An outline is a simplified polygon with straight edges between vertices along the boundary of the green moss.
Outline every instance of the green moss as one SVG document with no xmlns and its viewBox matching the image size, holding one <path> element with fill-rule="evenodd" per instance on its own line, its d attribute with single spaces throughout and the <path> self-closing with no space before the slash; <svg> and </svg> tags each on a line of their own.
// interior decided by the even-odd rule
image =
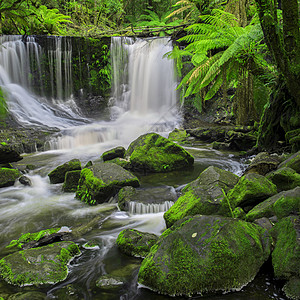
<svg viewBox="0 0 300 300">
<path fill-rule="evenodd" d="M 283 288 L 283 290 L 286 295 L 289 299 L 298 300 L 300 299 L 300 278 L 298 277 L 294 277 L 287 282 Z"/>
<path fill-rule="evenodd" d="M 21 176 L 21 174 L 18 170 L 14 169 L 6 168 L 1 168 L 0 171 L 0 188 L 10 186 L 14 184 L 17 178 Z"/>
<path fill-rule="evenodd" d="M 78 159 L 74 159 L 70 161 L 65 163 L 64 164 L 59 166 L 53 170 L 48 174 L 49 180 L 50 178 L 50 183 L 54 184 L 59 183 L 63 183 L 65 179 L 65 174 L 70 171 L 79 170 L 81 170 L 81 163 Z"/>
</svg>

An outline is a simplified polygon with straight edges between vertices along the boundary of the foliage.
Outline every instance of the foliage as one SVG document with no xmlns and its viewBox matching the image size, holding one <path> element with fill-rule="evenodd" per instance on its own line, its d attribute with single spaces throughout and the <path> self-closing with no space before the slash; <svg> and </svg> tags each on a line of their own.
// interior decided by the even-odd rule
<svg viewBox="0 0 300 300">
<path fill-rule="evenodd" d="M 265 51 L 265 47 L 262 43 L 263 34 L 259 23 L 255 20 L 246 27 L 239 26 L 235 17 L 229 13 L 218 9 L 214 9 L 211 15 L 206 15 L 200 16 L 201 22 L 193 24 L 187 28 L 188 34 L 178 41 L 189 43 L 183 51 L 175 47 L 173 52 L 169 53 L 169 58 L 176 58 L 178 69 L 183 67 L 182 57 L 190 57 L 186 63 L 190 63 L 194 66 L 183 78 L 178 88 L 185 88 L 184 96 L 187 97 L 193 94 L 198 95 L 203 94 L 200 101 L 205 101 L 211 99 L 217 93 L 221 86 L 228 88 L 237 86 L 242 69 L 249 71 L 249 66 L 254 66 L 261 65 L 267 70 L 271 69 L 262 57 Z"/>
<path fill-rule="evenodd" d="M 3 122 L 6 116 L 7 112 L 7 107 L 4 95 L 2 90 L 0 86 L 0 125 Z"/>
</svg>

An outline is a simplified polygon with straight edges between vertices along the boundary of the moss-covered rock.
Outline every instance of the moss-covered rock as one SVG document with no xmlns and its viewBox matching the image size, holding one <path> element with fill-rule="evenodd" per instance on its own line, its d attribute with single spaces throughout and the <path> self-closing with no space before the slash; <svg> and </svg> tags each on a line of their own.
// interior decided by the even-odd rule
<svg viewBox="0 0 300 300">
<path fill-rule="evenodd" d="M 59 166 L 53 170 L 48 174 L 49 180 L 50 178 L 50 183 L 55 184 L 59 183 L 63 183 L 65 179 L 65 174 L 70 171 L 79 170 L 81 170 L 81 162 L 77 159 L 73 159 Z"/>
<path fill-rule="evenodd" d="M 300 174 L 300 151 L 298 151 L 298 152 L 294 154 L 284 161 L 278 166 L 278 168 L 287 167 L 289 167 L 293 169 L 298 173 Z"/>
<path fill-rule="evenodd" d="M 11 284 L 20 286 L 29 285 L 54 284 L 66 279 L 68 272 L 67 265 L 73 257 L 79 255 L 80 251 L 77 245 L 72 242 L 60 242 L 38 248 L 34 248 L 13 253 L 0 260 L 0 276 L 7 282 Z"/>
<path fill-rule="evenodd" d="M 81 170 L 73 170 L 75 171 L 70 171 L 66 172 L 65 177 L 64 183 L 62 187 L 62 190 L 65 192 L 76 192 L 78 184 L 80 178 Z"/>
<path fill-rule="evenodd" d="M 102 161 L 107 161 L 111 160 L 115 158 L 124 158 L 125 154 L 125 150 L 126 151 L 124 147 L 118 146 L 120 147 L 116 147 L 103 153 L 101 157 L 104 160 Z"/>
<path fill-rule="evenodd" d="M 25 292 L 20 292 L 10 296 L 7 298 L 4 299 L 11 300 L 45 300 L 47 297 L 47 295 L 41 292 L 34 291 L 30 292 L 29 292 L 23 291 Z M 0 298 L 1 300 L 1 296 Z"/>
<path fill-rule="evenodd" d="M 167 172 L 180 169 L 191 166 L 194 162 L 194 158 L 184 149 L 180 146 L 169 140 L 155 133 L 150 133 L 143 135 L 131 143 L 126 153 L 126 155 L 130 157 L 131 166 L 134 170 L 146 172 Z"/>
<path fill-rule="evenodd" d="M 272 253 L 272 263 L 274 271 L 275 276 L 280 279 L 288 280 L 294 277 L 300 277 L 300 216 L 289 216 L 276 223 L 272 230 L 272 234 L 275 239 L 275 247 Z"/>
<path fill-rule="evenodd" d="M 283 167 L 281 168 L 266 175 L 268 176 L 265 176 L 277 186 L 278 191 L 289 190 L 294 188 L 298 186 L 300 186 L 300 174 L 295 171 L 294 169 L 287 167 Z"/>
<path fill-rule="evenodd" d="M 293 277 L 284 285 L 283 290 L 286 295 L 289 299 L 298 300 L 300 299 L 300 278 L 298 277 Z"/>
<path fill-rule="evenodd" d="M 255 173 L 250 173 L 252 174 L 247 174 L 241 177 L 238 182 L 233 189 L 229 191 L 227 195 L 232 209 L 238 206 L 244 208 L 248 206 L 254 206 L 277 193 L 277 188 L 273 183 L 263 176 Z"/>
<path fill-rule="evenodd" d="M 186 130 L 181 130 L 176 128 L 171 132 L 169 134 L 168 139 L 174 142 L 178 142 L 179 144 L 183 144 L 187 143 L 190 137 Z"/>
<path fill-rule="evenodd" d="M 102 289 L 103 290 L 111 290 L 119 288 L 124 285 L 124 283 L 123 278 L 121 278 L 109 275 L 103 275 L 97 280 L 96 285 L 97 287 Z"/>
<path fill-rule="evenodd" d="M 108 200 L 112 196 L 116 194 L 122 187 L 127 186 L 139 187 L 139 182 L 138 178 L 128 171 L 117 165 L 113 163 L 105 162 L 99 163 L 94 163 L 91 167 L 82 169 L 76 193 L 76 197 L 81 200 L 91 205 L 98 203 L 102 203 Z"/>
<path fill-rule="evenodd" d="M 247 213 L 246 218 L 247 221 L 253 221 L 260 218 L 265 217 L 269 218 L 275 215 L 280 219 L 288 216 L 292 214 L 298 214 L 300 211 L 300 186 L 288 191 L 283 191 L 271 197 L 260 203 Z"/>
<path fill-rule="evenodd" d="M 258 154 L 257 154 L 248 167 L 245 172 L 246 174 L 251 173 L 256 173 L 261 175 L 265 175 L 269 172 L 277 169 L 278 164 L 279 166 L 280 161 L 278 157 L 273 155 L 270 155 L 266 152 L 262 152 Z"/>
<path fill-rule="evenodd" d="M 256 225 L 240 220 L 216 216 L 198 216 L 187 218 L 178 222 L 173 226 L 165 231 L 143 261 L 138 276 L 138 282 L 162 294 L 175 295 L 186 295 L 212 293 L 240 289 L 253 279 L 264 262 L 268 259 L 270 252 L 270 238 L 265 230 Z"/>
<path fill-rule="evenodd" d="M 145 257 L 149 252 L 151 247 L 157 242 L 158 238 L 155 234 L 148 233 L 139 231 L 134 229 L 126 229 L 122 231 L 121 231 L 117 238 L 116 242 L 118 246 L 121 251 L 122 252 L 128 255 L 136 257 Z"/>
<path fill-rule="evenodd" d="M 238 151 L 246 151 L 253 148 L 255 146 L 257 138 L 255 134 L 251 133 L 245 133 L 232 130 L 226 133 L 226 142 L 230 144 L 230 149 Z"/>
<path fill-rule="evenodd" d="M 2 187 L 6 187 L 14 185 L 15 182 L 17 178 L 18 178 L 22 175 L 21 174 L 18 170 L 14 169 L 6 168 L 1 168 L 0 171 L 0 188 Z"/>
<path fill-rule="evenodd" d="M 14 162 L 21 160 L 22 158 L 20 154 L 13 146 L 8 144 L 5 142 L 1 142 L 0 145 L 0 163 L 3 164 Z"/>
<path fill-rule="evenodd" d="M 223 170 L 213 166 L 210 166 L 201 173 L 196 180 L 190 183 L 182 190 L 182 194 L 175 203 L 164 215 L 167 227 L 172 226 L 177 221 L 187 216 L 192 216 L 198 214 L 209 215 L 218 213 L 221 208 L 222 202 L 224 199 L 224 194 L 234 187 L 238 181 L 239 177 L 231 172 Z"/>
</svg>

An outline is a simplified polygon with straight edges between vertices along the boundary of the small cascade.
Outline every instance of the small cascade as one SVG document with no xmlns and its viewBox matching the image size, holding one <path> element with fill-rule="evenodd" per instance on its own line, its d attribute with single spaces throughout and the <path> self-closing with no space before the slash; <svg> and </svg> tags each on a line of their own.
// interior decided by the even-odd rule
<svg viewBox="0 0 300 300">
<path fill-rule="evenodd" d="M 162 203 L 150 203 L 146 204 L 137 202 L 130 201 L 132 202 L 129 202 L 129 213 L 132 214 L 147 214 L 154 213 L 165 212 L 171 208 L 171 206 L 175 203 L 172 201 L 166 201 Z"/>
</svg>

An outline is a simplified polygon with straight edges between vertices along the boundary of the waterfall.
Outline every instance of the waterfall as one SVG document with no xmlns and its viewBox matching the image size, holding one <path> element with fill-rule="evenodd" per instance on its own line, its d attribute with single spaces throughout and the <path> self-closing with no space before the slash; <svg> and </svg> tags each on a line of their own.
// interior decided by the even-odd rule
<svg viewBox="0 0 300 300">
<path fill-rule="evenodd" d="M 45 92 L 43 87 L 45 83 L 42 79 L 44 72 L 41 60 L 42 54 L 46 55 L 40 45 L 36 43 L 34 37 L 28 37 L 24 41 L 21 36 L 2 36 L 0 40 L 1 45 L 0 50 L 0 86 L 6 95 L 8 108 L 10 112 L 18 123 L 25 126 L 36 126 L 64 128 L 85 123 L 85 119 L 79 115 L 79 110 L 71 96 L 71 51 L 68 47 L 67 42 L 62 50 L 62 42 L 60 37 L 55 37 L 55 50 L 48 53 L 50 69 L 52 75 L 50 81 L 53 87 L 56 86 L 56 92 L 53 92 L 49 100 L 44 94 Z M 61 100 L 67 97 L 69 101 L 62 102 Z"/>
<path fill-rule="evenodd" d="M 165 212 L 171 208 L 171 206 L 175 203 L 172 201 L 166 201 L 162 203 L 151 203 L 145 204 L 137 202 L 131 202 L 133 201 L 129 202 L 129 213 L 132 214 L 145 214 L 154 213 Z"/>
</svg>

